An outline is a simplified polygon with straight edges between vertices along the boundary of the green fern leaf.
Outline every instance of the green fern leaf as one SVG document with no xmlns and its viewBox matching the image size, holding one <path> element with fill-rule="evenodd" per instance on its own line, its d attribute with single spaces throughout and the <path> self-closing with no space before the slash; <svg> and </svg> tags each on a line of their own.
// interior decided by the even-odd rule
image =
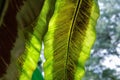
<svg viewBox="0 0 120 80">
<path fill-rule="evenodd" d="M 40 13 L 42 9 L 44 2 L 44 0 L 18 0 L 20 1 L 12 0 L 5 0 L 5 3 L 3 7 L 2 12 L 0 16 L 0 80 L 31 80 L 33 72 L 36 68 L 40 53 L 42 41 L 42 37 L 43 37 L 47 28 L 43 26 L 40 26 L 41 24 L 46 25 L 46 23 L 41 23 L 45 21 L 41 19 Z"/>
<path fill-rule="evenodd" d="M 95 27 L 96 21 L 99 15 L 98 7 L 95 0 L 56 0 L 55 9 L 54 13 L 50 21 L 47 34 L 46 34 L 44 39 L 45 49 L 45 57 L 46 61 L 44 65 L 45 76 L 45 80 L 81 80 L 81 79 L 85 72 L 84 69 L 84 65 L 89 56 L 90 50 L 95 40 L 96 35 L 95 34 Z"/>
<path fill-rule="evenodd" d="M 34 34 L 33 32 L 32 37 L 30 41 L 30 45 L 28 41 L 28 44 L 26 45 L 27 47 L 27 52 L 26 50 L 25 54 L 28 54 L 26 58 L 25 57 L 25 62 L 23 68 L 22 67 L 23 71 L 23 72 L 21 76 L 20 80 L 27 80 L 31 79 L 31 78 L 33 71 L 35 68 L 37 64 L 36 64 L 39 58 L 39 54 L 41 49 L 40 50 L 41 46 L 38 44 L 42 44 L 42 40 L 44 36 L 44 35 L 47 31 L 47 29 L 49 21 L 50 20 L 52 15 L 53 15 L 54 7 L 54 1 L 50 0 L 46 0 L 44 3 L 42 10 L 38 19 L 38 22 L 34 30 Z M 29 60 L 33 59 L 34 63 L 30 63 L 31 61 Z M 24 55 L 21 57 L 24 58 Z M 32 68 L 34 69 L 29 69 Z M 35 75 L 34 73 L 33 75 Z M 33 64 L 35 65 L 32 65 Z M 31 75 L 28 75 L 29 74 Z"/>
</svg>

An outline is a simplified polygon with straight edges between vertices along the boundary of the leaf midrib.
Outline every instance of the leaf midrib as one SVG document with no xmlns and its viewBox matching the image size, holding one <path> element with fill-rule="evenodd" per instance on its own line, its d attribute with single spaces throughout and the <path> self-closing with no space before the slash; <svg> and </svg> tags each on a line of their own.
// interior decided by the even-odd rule
<svg viewBox="0 0 120 80">
<path fill-rule="evenodd" d="M 80 6 L 82 2 L 82 0 L 78 0 L 77 3 L 77 5 L 74 13 L 73 18 L 71 25 L 69 34 L 67 48 L 68 46 L 66 57 L 66 61 L 65 74 L 68 74 L 67 73 L 67 69 L 68 57 L 70 54 L 69 53 L 69 49 L 71 48 L 69 48 L 72 36 L 73 32 L 75 25 L 74 27 L 76 20 L 77 16 L 79 12 Z M 65 79 L 67 79 L 67 76 L 65 75 Z"/>
</svg>

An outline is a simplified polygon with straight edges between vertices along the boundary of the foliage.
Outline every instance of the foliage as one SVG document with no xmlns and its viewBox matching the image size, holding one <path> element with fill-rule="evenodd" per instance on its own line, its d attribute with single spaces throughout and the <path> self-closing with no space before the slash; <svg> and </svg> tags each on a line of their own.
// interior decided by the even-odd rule
<svg viewBox="0 0 120 80">
<path fill-rule="evenodd" d="M 42 75 L 41 72 L 40 68 L 36 68 L 33 73 L 32 78 L 32 80 L 44 80 Z"/>
<path fill-rule="evenodd" d="M 0 80 L 31 80 L 29 79 L 36 80 L 42 80 L 43 78 L 40 71 L 37 67 L 37 63 L 39 59 L 42 43 L 43 40 L 44 44 L 44 53 L 46 61 L 44 64 L 44 72 L 45 74 L 44 79 L 47 80 L 80 80 L 84 74 L 85 73 L 84 69 L 84 65 L 86 61 L 89 57 L 89 53 L 92 46 L 96 37 L 95 34 L 95 29 L 96 21 L 99 15 L 99 11 L 98 7 L 97 2 L 96 0 L 46 0 L 25 0 L 27 1 L 22 0 L 18 1 L 14 0 L 9 0 L 11 1 L 6 0 L 4 3 L 1 14 L 0 15 L 0 48 L 0 69 L 4 69 L 0 71 Z"/>
<path fill-rule="evenodd" d="M 119 64 L 116 65 L 116 69 L 111 68 L 107 67 L 104 64 L 103 66 L 103 62 L 104 62 L 106 58 L 109 58 L 109 56 L 113 56 L 111 57 L 117 56 L 119 59 L 120 55 L 120 51 L 119 53 L 120 47 L 119 49 L 120 39 L 120 24 L 119 26 L 120 20 L 120 9 L 119 11 L 120 4 L 119 6 L 120 2 L 119 0 L 99 0 L 100 12 L 100 16 L 98 20 L 98 22 L 96 28 L 97 35 L 97 39 L 93 48 L 91 52 L 91 56 L 90 60 L 86 63 L 86 73 L 84 78 L 82 79 L 85 80 L 120 80 L 120 76 L 119 78 L 120 72 L 116 70 L 119 69 Z M 112 63 L 111 66 L 113 65 Z M 107 63 L 106 65 L 108 65 Z"/>
</svg>

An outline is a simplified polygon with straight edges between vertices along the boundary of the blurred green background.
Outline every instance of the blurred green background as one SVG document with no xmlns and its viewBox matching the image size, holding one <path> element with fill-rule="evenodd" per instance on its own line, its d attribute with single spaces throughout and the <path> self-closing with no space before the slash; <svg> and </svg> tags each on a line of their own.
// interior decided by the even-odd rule
<svg viewBox="0 0 120 80">
<path fill-rule="evenodd" d="M 100 15 L 96 28 L 97 34 L 97 39 L 94 45 L 92 50 L 91 51 L 91 56 L 89 60 L 87 61 L 86 66 L 86 73 L 83 79 L 84 80 L 120 80 L 120 0 L 97 0 L 99 1 Z"/>
</svg>

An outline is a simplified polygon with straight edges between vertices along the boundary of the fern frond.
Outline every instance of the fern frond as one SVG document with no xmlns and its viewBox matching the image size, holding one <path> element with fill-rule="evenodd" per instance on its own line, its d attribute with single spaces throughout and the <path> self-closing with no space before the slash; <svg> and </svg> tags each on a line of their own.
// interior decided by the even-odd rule
<svg viewBox="0 0 120 80">
<path fill-rule="evenodd" d="M 95 38 L 95 27 L 96 21 L 99 15 L 98 8 L 95 1 L 93 0 L 56 0 L 55 9 L 54 14 L 49 24 L 48 31 L 44 38 L 45 50 L 45 55 L 46 61 L 44 65 L 45 76 L 45 80 L 81 80 L 81 79 L 84 74 L 84 65 L 89 56 L 90 50 L 94 42 Z"/>
</svg>

